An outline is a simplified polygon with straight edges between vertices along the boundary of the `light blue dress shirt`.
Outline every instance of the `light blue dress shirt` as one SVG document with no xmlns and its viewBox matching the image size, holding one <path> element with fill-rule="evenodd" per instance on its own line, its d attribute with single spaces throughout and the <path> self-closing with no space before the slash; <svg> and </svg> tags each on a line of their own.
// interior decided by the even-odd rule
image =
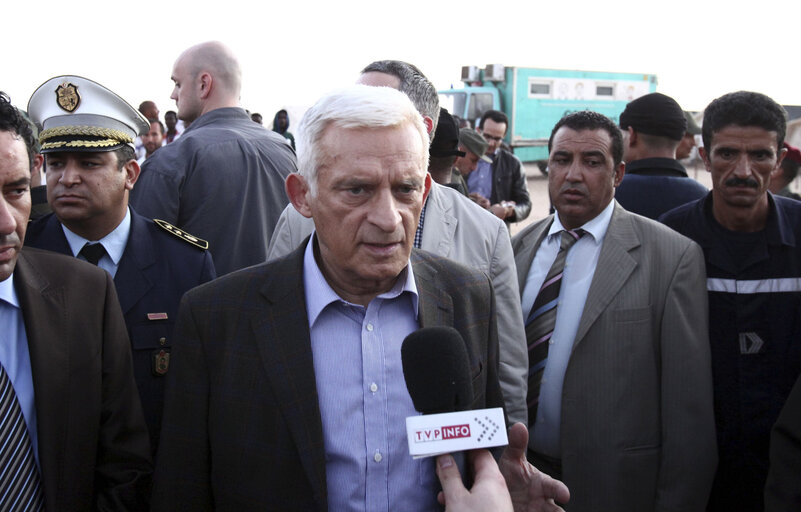
<svg viewBox="0 0 801 512">
<path fill-rule="evenodd" d="M 417 415 L 405 384 L 400 352 L 403 339 L 418 328 L 418 296 L 411 264 L 407 264 L 393 288 L 372 300 L 366 308 L 341 299 L 325 280 L 314 257 L 314 235 L 306 248 L 304 259 L 304 283 L 318 396 L 324 436 L 329 510 L 377 512 L 440 510 L 436 498 L 438 488 L 433 458 L 413 460 L 409 454 L 404 418 Z"/>
<path fill-rule="evenodd" d="M 492 164 L 488 163 L 483 160 L 479 159 L 476 169 L 468 175 L 467 182 L 469 193 L 473 193 L 477 192 L 490 201 L 490 199 L 492 188 Z"/>
<path fill-rule="evenodd" d="M 10 277 L 0 283 L 0 324 L 4 332 L 3 340 L 0 344 L 0 360 L 13 386 L 25 420 L 37 464 L 39 466 L 37 419 L 35 405 L 35 398 L 27 336 L 22 313 L 13 283 L 13 273 Z M 38 321 L 47 321 L 47 319 L 38 319 Z"/>
<path fill-rule="evenodd" d="M 556 458 L 561 458 L 560 436 L 562 391 L 565 374 L 588 293 L 596 268 L 603 241 L 613 213 L 615 201 L 613 199 L 600 214 L 580 227 L 587 233 L 570 248 L 567 256 L 559 296 L 554 331 L 550 341 L 546 366 L 542 377 L 536 423 L 531 429 L 529 447 L 535 451 Z M 564 228 L 557 214 L 546 236 L 533 259 L 526 281 L 522 298 L 523 315 L 527 317 L 546 276 L 556 258 L 560 246 L 561 232 Z"/>
<path fill-rule="evenodd" d="M 73 255 L 81 260 L 86 261 L 83 256 L 79 256 L 79 252 L 87 242 L 97 242 L 102 244 L 106 252 L 98 262 L 97 266 L 105 270 L 114 278 L 119 265 L 119 262 L 125 250 L 130 232 L 131 220 L 130 209 L 126 209 L 126 215 L 119 225 L 109 234 L 99 240 L 88 240 L 74 233 L 62 224 L 62 228 Z"/>
</svg>

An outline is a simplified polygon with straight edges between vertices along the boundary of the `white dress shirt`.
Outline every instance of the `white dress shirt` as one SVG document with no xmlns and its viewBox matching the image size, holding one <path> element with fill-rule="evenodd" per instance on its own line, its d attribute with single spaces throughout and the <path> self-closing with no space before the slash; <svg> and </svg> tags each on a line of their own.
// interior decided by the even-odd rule
<svg viewBox="0 0 801 512">
<path fill-rule="evenodd" d="M 596 268 L 602 244 L 616 203 L 613 201 L 597 216 L 580 227 L 586 232 L 568 251 L 559 296 L 554 331 L 550 341 L 546 366 L 542 377 L 536 423 L 531 428 L 529 446 L 532 450 L 556 458 L 561 458 L 560 438 L 562 390 L 564 377 L 587 296 Z M 557 213 L 546 237 L 537 251 L 528 273 L 522 298 L 522 314 L 527 317 L 546 276 L 557 256 L 561 241 L 560 233 L 564 228 Z"/>
<path fill-rule="evenodd" d="M 126 209 L 126 215 L 119 225 L 109 234 L 99 240 L 88 240 L 74 233 L 62 224 L 62 228 L 73 255 L 77 258 L 86 261 L 86 259 L 79 253 L 85 244 L 89 242 L 97 242 L 102 244 L 106 252 L 98 262 L 98 267 L 102 268 L 108 272 L 114 278 L 119 265 L 120 260 L 125 250 L 130 232 L 131 220 L 130 209 Z"/>
</svg>

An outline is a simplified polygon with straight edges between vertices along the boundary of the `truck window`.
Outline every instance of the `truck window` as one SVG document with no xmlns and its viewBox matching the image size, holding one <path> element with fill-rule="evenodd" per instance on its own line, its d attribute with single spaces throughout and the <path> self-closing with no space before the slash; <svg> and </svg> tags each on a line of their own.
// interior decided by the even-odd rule
<svg viewBox="0 0 801 512">
<path fill-rule="evenodd" d="M 494 108 L 493 101 L 493 97 L 491 93 L 476 93 L 471 95 L 471 97 L 468 112 L 468 119 L 474 120 L 481 117 L 482 114 L 486 111 Z"/>
<path fill-rule="evenodd" d="M 596 96 L 603 97 L 614 97 L 614 85 L 596 85 Z"/>
<path fill-rule="evenodd" d="M 551 97 L 551 82 L 542 82 L 530 80 L 529 83 L 529 97 Z"/>
<path fill-rule="evenodd" d="M 447 93 L 440 93 L 439 98 L 440 106 L 447 109 L 452 115 L 456 115 L 461 117 L 464 115 L 466 96 L 465 92 L 455 92 L 453 93 L 449 92 Z"/>
</svg>

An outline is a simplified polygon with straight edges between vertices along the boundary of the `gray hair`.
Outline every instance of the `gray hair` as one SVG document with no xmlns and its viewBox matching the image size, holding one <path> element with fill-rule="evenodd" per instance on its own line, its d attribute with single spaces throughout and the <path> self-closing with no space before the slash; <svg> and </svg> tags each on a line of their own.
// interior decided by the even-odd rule
<svg viewBox="0 0 801 512">
<path fill-rule="evenodd" d="M 362 85 L 356 85 L 328 93 L 317 101 L 305 114 L 300 123 L 297 135 L 297 145 L 298 173 L 306 179 L 312 196 L 316 196 L 317 180 L 317 172 L 325 156 L 319 144 L 327 128 L 332 127 L 342 129 L 400 127 L 407 123 L 418 131 L 422 142 L 421 161 L 421 168 L 424 172 L 428 166 L 428 135 L 422 117 L 406 95 L 390 87 L 373 87 Z"/>
<path fill-rule="evenodd" d="M 429 138 L 433 140 L 439 118 L 440 107 L 438 94 L 436 88 L 416 66 L 402 61 L 392 60 L 383 60 L 371 63 L 362 70 L 362 74 L 370 72 L 378 72 L 387 74 L 397 77 L 400 82 L 400 91 L 407 95 L 421 115 L 431 118 L 433 123 Z"/>
</svg>

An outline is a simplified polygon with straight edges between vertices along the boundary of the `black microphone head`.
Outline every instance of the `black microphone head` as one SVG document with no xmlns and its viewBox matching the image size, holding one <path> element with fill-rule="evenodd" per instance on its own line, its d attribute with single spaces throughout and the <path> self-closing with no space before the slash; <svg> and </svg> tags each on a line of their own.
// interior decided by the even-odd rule
<svg viewBox="0 0 801 512">
<path fill-rule="evenodd" d="M 452 327 L 426 327 L 413 332 L 406 337 L 402 345 L 401 352 L 405 381 L 416 410 L 424 414 L 451 412 L 468 409 L 473 400 L 470 366 L 464 342 L 460 333 Z"/>
</svg>

